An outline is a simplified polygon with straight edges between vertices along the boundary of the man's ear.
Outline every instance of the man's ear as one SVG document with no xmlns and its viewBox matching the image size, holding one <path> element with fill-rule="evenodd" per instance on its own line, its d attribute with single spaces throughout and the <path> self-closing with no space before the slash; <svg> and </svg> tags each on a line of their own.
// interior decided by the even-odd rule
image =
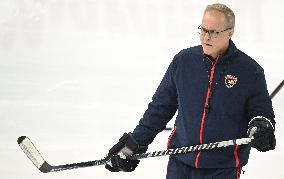
<svg viewBox="0 0 284 179">
<path fill-rule="evenodd" d="M 234 29 L 232 29 L 229 33 L 229 38 L 231 38 L 232 37 L 234 33 Z"/>
</svg>

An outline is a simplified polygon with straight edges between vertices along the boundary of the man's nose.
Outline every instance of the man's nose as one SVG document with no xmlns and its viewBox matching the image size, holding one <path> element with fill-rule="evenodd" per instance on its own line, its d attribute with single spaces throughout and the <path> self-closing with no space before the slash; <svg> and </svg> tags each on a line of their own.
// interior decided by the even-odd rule
<svg viewBox="0 0 284 179">
<path fill-rule="evenodd" d="M 211 34 L 208 32 L 207 31 L 204 35 L 204 40 L 209 41 L 211 38 Z"/>
</svg>

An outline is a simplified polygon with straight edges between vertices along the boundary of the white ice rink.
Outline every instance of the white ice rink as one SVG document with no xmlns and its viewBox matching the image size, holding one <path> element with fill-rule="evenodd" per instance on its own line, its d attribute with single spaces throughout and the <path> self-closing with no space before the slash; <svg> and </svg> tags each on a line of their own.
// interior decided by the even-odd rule
<svg viewBox="0 0 284 179">
<path fill-rule="evenodd" d="M 98 179 L 105 178 L 126 179 L 165 178 L 168 157 L 161 157 L 142 160 L 137 169 L 131 173 L 109 173 L 102 166 L 45 174 L 38 171 L 24 154 L 17 144 L 17 138 L 22 135 L 29 136 L 49 163 L 55 165 L 101 159 L 125 131 L 132 131 L 138 123 L 168 66 L 174 55 L 182 49 L 199 44 L 197 29 L 201 22 L 203 10 L 207 4 L 216 1 L 199 0 L 9 0 L 0 0 L 0 179 Z M 233 40 L 237 47 L 248 54 L 264 67 L 269 91 L 270 93 L 284 79 L 284 33 L 284 13 L 282 0 L 222 0 L 236 13 L 236 26 Z M 277 124 L 276 129 L 277 147 L 274 151 L 263 153 L 252 150 L 248 166 L 244 167 L 245 173 L 241 179 L 284 179 L 283 165 L 284 157 L 284 111 L 284 89 L 282 89 L 273 100 Z M 149 151 L 165 149 L 169 132 L 161 132 L 150 146 Z M 172 127 L 174 119 L 167 125 Z"/>
</svg>

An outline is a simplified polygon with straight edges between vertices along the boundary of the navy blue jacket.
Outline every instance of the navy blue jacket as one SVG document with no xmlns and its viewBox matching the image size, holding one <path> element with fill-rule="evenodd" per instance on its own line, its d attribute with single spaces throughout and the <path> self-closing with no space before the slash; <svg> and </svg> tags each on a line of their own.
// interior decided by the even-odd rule
<svg viewBox="0 0 284 179">
<path fill-rule="evenodd" d="M 174 115 L 178 111 L 175 123 L 175 128 L 169 140 L 169 147 L 174 148 L 233 139 L 247 137 L 247 127 L 250 120 L 257 116 L 262 116 L 270 120 L 273 126 L 275 125 L 274 114 L 271 101 L 268 93 L 263 69 L 250 57 L 238 49 L 231 40 L 227 51 L 214 65 L 209 58 L 203 55 L 202 46 L 197 46 L 183 50 L 175 56 L 152 99 L 148 106 L 148 108 L 133 133 L 134 138 L 139 142 L 147 145 L 151 143 L 157 134 L 163 130 L 168 122 Z M 244 166 L 248 161 L 250 150 L 249 145 L 242 145 L 191 153 L 176 155 L 174 157 L 183 162 L 194 167 L 205 168 L 223 168 Z"/>
</svg>

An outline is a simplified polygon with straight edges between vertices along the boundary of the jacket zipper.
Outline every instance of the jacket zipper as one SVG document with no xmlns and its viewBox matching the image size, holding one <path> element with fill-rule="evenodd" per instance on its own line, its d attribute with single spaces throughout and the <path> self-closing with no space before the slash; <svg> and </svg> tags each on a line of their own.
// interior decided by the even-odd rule
<svg viewBox="0 0 284 179">
<path fill-rule="evenodd" d="M 212 88 L 212 84 L 214 76 L 216 64 L 217 64 L 219 58 L 218 56 L 211 70 L 210 75 L 209 83 L 206 95 L 206 98 L 204 107 L 202 115 L 201 123 L 200 128 L 200 144 L 203 144 L 203 131 L 205 119 L 207 112 L 207 111 L 209 108 L 209 99 L 211 94 Z M 195 162 L 195 168 L 198 168 L 199 156 L 200 158 L 201 151 L 199 151 L 196 157 Z"/>
</svg>

